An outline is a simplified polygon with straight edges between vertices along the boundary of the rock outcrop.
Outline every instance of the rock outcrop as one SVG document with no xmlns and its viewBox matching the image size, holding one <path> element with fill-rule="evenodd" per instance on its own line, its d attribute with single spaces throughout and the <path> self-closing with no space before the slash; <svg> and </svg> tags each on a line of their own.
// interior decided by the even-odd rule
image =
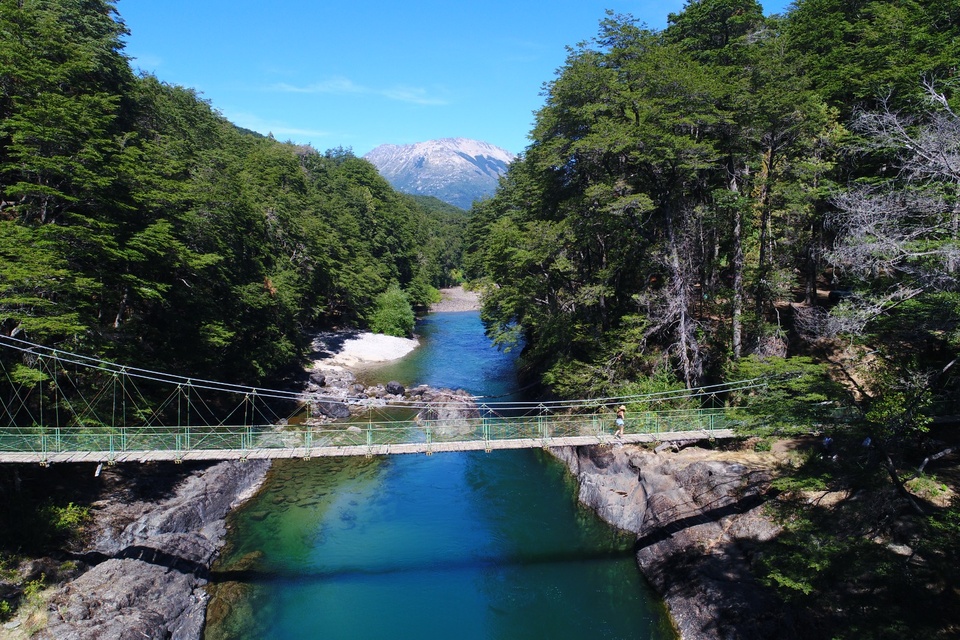
<svg viewBox="0 0 960 640">
<path fill-rule="evenodd" d="M 553 450 L 579 480 L 579 500 L 612 525 L 637 534 L 635 548 L 638 566 L 664 599 L 683 640 L 795 638 L 795 625 L 749 571 L 758 543 L 772 539 L 779 528 L 762 514 L 762 505 L 769 496 L 770 470 L 777 461 L 772 454 L 712 451 L 695 448 L 674 452 L 655 453 L 632 445 L 620 448 L 596 446 Z"/>
<path fill-rule="evenodd" d="M 169 468 L 158 470 L 176 480 L 174 485 L 141 492 L 145 500 L 108 500 L 98 505 L 95 517 L 99 527 L 88 550 L 76 558 L 92 568 L 59 589 L 49 601 L 47 626 L 37 637 L 60 640 L 150 638 L 198 639 L 202 636 L 207 598 L 202 588 L 206 584 L 210 566 L 223 542 L 225 531 L 224 518 L 230 509 L 241 502 L 258 488 L 270 466 L 267 460 L 196 465 L 187 474 L 171 472 Z M 152 470 L 140 467 L 137 483 L 149 482 Z"/>
</svg>

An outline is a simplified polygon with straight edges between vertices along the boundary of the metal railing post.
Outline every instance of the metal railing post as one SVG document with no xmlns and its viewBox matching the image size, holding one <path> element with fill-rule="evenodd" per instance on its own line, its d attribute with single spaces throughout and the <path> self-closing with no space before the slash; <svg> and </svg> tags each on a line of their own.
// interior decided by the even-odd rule
<svg viewBox="0 0 960 640">
<path fill-rule="evenodd" d="M 488 419 L 489 411 L 489 407 L 486 405 L 482 405 L 481 410 L 481 416 L 482 434 L 484 442 L 484 449 L 488 454 L 491 450 L 490 439 L 490 427 Z"/>
</svg>

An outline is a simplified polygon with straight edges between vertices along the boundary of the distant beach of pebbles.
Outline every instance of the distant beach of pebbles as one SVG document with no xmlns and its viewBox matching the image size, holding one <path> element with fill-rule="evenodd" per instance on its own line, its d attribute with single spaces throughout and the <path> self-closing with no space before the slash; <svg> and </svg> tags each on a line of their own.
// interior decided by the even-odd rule
<svg viewBox="0 0 960 640">
<path fill-rule="evenodd" d="M 430 306 L 430 311 L 435 312 L 449 312 L 476 311 L 480 309 L 480 302 L 479 293 L 472 291 L 467 291 L 460 287 L 441 289 L 442 300 Z"/>
</svg>

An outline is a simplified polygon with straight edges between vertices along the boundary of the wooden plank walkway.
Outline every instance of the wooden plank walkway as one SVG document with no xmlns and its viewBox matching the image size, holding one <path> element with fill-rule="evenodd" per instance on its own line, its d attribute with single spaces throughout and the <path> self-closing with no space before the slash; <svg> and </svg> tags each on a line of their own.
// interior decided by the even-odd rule
<svg viewBox="0 0 960 640">
<path fill-rule="evenodd" d="M 402 454 L 428 454 L 459 451 L 487 451 L 511 449 L 565 447 L 625 444 L 659 443 L 707 439 L 728 439 L 736 436 L 731 428 L 711 430 L 690 430 L 673 432 L 626 434 L 619 440 L 610 435 L 575 436 L 486 440 L 417 442 L 412 443 L 305 447 L 279 447 L 240 449 L 118 451 L 0 452 L 0 463 L 29 463 L 34 464 L 71 463 L 124 463 L 128 462 L 241 460 L 252 459 L 306 459 L 324 457 L 397 455 Z"/>
</svg>

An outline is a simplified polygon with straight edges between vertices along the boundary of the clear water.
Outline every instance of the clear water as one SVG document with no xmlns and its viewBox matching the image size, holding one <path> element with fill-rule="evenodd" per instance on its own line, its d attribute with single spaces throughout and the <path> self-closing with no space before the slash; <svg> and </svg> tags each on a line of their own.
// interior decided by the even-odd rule
<svg viewBox="0 0 960 640">
<path fill-rule="evenodd" d="M 263 491 L 231 517 L 227 549 L 214 573 L 206 638 L 554 638 L 676 638 L 664 611 L 639 574 L 632 553 L 632 539 L 608 527 L 576 501 L 575 486 L 560 464 L 542 452 L 530 450 L 295 461 L 276 464 Z M 514 391 L 513 358 L 488 347 L 476 312 L 430 315 L 419 328 L 424 344 L 409 357 L 376 373 L 385 380 L 464 388 L 476 394 L 501 395 Z"/>
</svg>

